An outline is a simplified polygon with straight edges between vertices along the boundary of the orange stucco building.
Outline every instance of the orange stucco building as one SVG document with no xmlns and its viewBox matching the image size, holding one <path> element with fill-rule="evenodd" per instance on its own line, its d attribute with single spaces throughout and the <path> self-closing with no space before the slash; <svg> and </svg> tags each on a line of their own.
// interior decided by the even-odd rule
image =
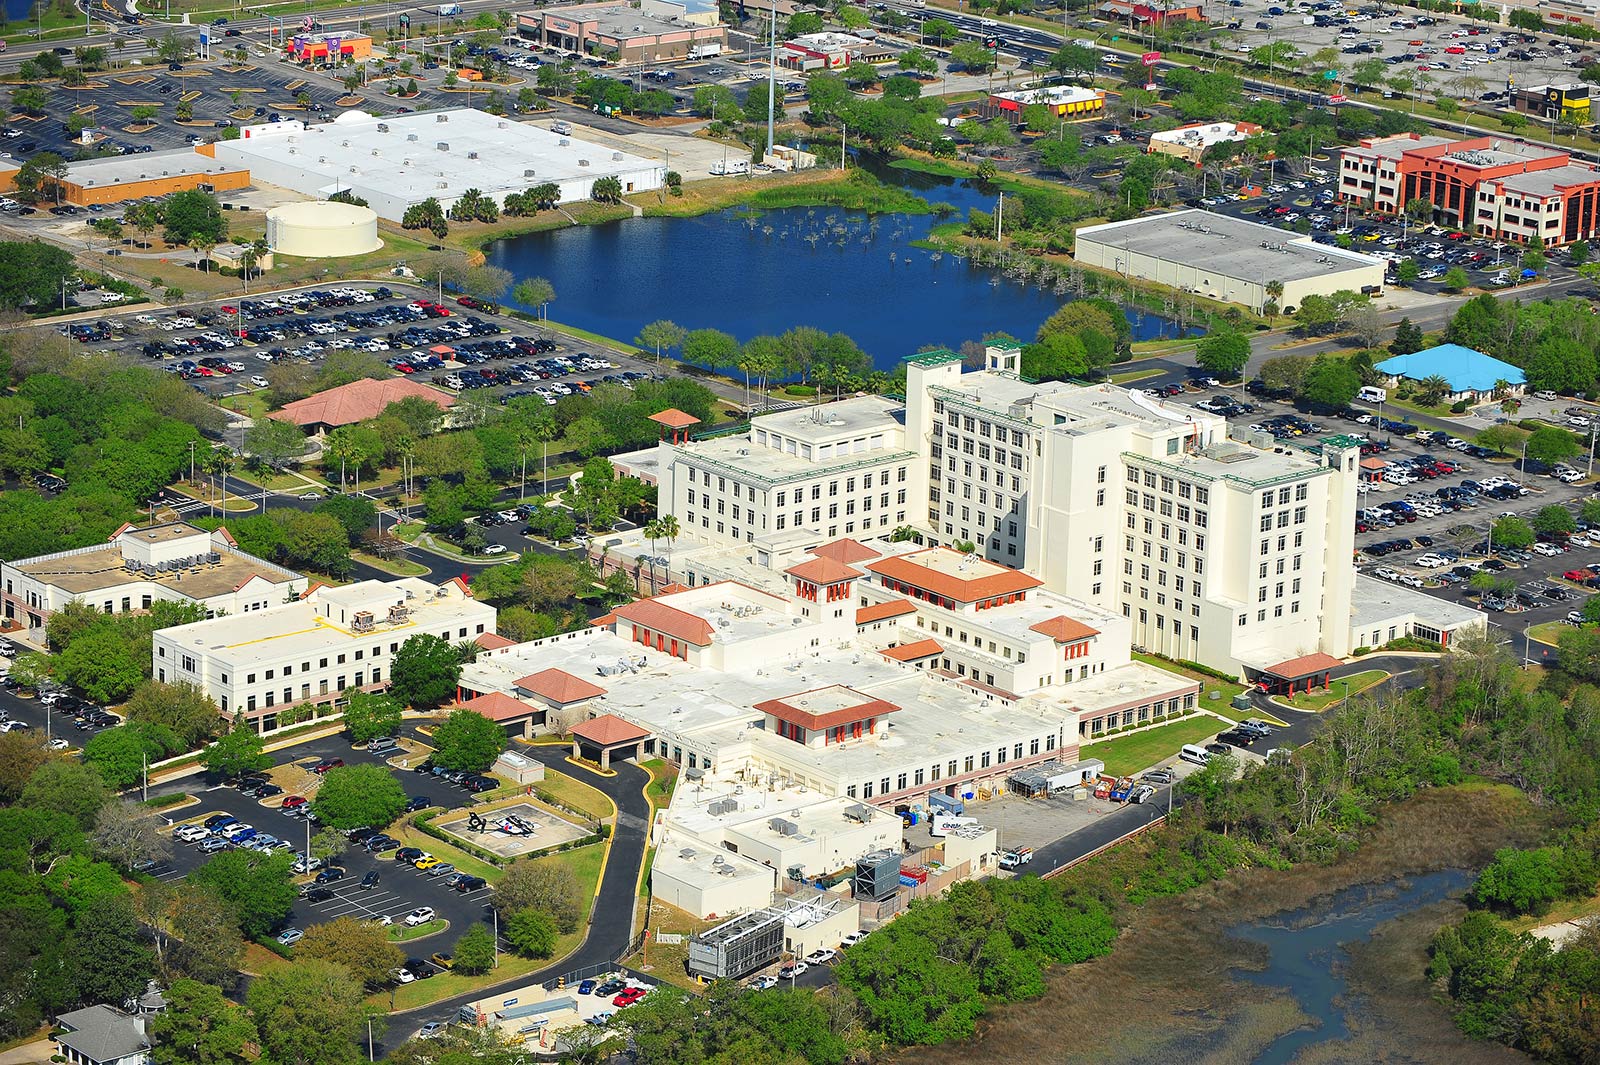
<svg viewBox="0 0 1600 1065">
<path fill-rule="evenodd" d="M 74 205 L 107 204 L 199 188 L 215 192 L 243 189 L 251 184 L 249 170 L 189 149 L 110 157 L 69 164 L 66 178 L 60 184 L 63 200 Z"/>
</svg>

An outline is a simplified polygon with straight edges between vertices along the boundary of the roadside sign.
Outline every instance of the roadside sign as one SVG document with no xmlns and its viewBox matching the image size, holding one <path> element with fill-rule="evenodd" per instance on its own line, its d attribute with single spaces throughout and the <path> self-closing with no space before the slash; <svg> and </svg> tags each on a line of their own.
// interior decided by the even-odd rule
<svg viewBox="0 0 1600 1065">
<path fill-rule="evenodd" d="M 1329 69 L 1331 70 L 1326 70 L 1323 76 L 1324 80 L 1332 81 L 1337 80 L 1338 75 L 1338 71 Z"/>
<path fill-rule="evenodd" d="M 1160 62 L 1162 57 L 1162 53 L 1154 51 L 1143 54 L 1141 61 L 1143 65 L 1149 66 L 1153 66 Z"/>
<path fill-rule="evenodd" d="M 1328 97 L 1328 102 L 1331 104 L 1341 104 L 1347 101 L 1347 97 L 1343 94 L 1333 94 Z"/>
<path fill-rule="evenodd" d="M 403 27 L 409 26 L 410 22 L 410 15 L 403 13 L 399 15 L 399 24 Z"/>
</svg>

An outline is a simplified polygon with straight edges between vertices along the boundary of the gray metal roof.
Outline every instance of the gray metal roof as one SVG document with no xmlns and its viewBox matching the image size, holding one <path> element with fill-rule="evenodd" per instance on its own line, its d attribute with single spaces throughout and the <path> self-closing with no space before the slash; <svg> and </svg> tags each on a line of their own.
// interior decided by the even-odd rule
<svg viewBox="0 0 1600 1065">
<path fill-rule="evenodd" d="M 98 1004 L 58 1016 L 57 1021 L 67 1031 L 57 1040 L 60 1044 L 71 1048 L 89 1060 L 97 1062 L 112 1062 L 148 1050 L 151 1044 L 147 1035 L 144 1021 L 102 1004 Z"/>
<path fill-rule="evenodd" d="M 1255 282 L 1270 278 L 1287 281 L 1318 277 L 1332 277 L 1345 270 L 1382 267 L 1381 259 L 1314 242 L 1304 235 L 1226 215 L 1191 209 L 1080 228 L 1076 235 L 1079 242 L 1089 240 L 1110 248 L 1211 271 L 1215 275 Z"/>
</svg>

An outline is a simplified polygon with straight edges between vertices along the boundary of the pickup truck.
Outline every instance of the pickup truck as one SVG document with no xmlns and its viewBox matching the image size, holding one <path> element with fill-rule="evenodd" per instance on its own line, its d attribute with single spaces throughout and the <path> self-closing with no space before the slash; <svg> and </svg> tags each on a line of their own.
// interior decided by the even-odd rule
<svg viewBox="0 0 1600 1065">
<path fill-rule="evenodd" d="M 1032 847 L 1019 847 L 1002 852 L 999 861 L 1001 869 L 1013 870 L 1031 862 L 1033 855 Z"/>
</svg>

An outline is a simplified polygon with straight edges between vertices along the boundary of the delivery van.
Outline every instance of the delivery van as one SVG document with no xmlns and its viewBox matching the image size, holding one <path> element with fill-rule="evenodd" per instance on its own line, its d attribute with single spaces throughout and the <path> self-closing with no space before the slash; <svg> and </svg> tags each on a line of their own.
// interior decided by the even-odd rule
<svg viewBox="0 0 1600 1065">
<path fill-rule="evenodd" d="M 1179 759 L 1203 766 L 1208 763 L 1211 754 L 1203 747 L 1192 744 L 1185 744 L 1180 748 Z"/>
<path fill-rule="evenodd" d="M 1366 402 L 1381 403 L 1387 401 L 1387 394 L 1385 389 L 1373 386 L 1363 386 L 1358 390 L 1357 398 Z"/>
</svg>

